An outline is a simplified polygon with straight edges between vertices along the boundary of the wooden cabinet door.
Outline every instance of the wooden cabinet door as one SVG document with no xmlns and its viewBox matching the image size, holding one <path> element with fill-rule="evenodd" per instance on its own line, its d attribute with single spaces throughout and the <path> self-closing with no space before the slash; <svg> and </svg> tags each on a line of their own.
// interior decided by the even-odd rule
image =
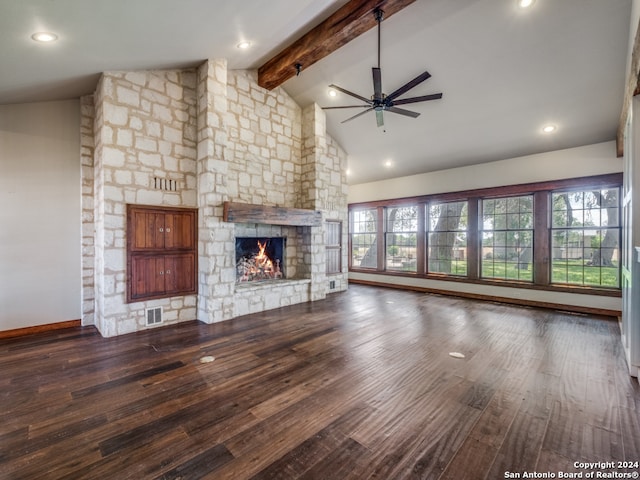
<svg viewBox="0 0 640 480">
<path fill-rule="evenodd" d="M 171 255 L 165 256 L 165 286 L 167 294 L 188 293 L 195 293 L 195 254 L 191 253 Z"/>
<path fill-rule="evenodd" d="M 127 298 L 128 302 L 186 294 L 197 293 L 197 210 L 193 209 L 164 207 L 151 207 L 136 205 L 127 205 L 127 255 L 128 273 Z"/>
<path fill-rule="evenodd" d="M 164 218 L 165 228 L 165 241 L 164 245 L 166 249 L 191 249 L 196 244 L 195 233 L 195 216 L 193 212 L 167 213 Z"/>
<path fill-rule="evenodd" d="M 165 284 L 165 258 L 162 256 L 151 256 L 137 255 L 132 257 L 131 266 L 131 299 L 144 298 L 161 295 L 165 293 L 166 289 Z"/>
<path fill-rule="evenodd" d="M 165 215 L 157 212 L 132 209 L 130 213 L 132 217 L 131 221 L 133 230 L 132 234 L 131 245 L 132 250 L 136 251 L 145 250 L 152 250 L 164 248 L 165 238 Z"/>
</svg>

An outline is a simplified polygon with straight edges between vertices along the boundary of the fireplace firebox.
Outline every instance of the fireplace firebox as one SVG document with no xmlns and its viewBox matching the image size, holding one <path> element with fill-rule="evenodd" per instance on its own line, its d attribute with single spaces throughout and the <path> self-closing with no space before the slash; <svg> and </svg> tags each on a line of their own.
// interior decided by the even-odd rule
<svg viewBox="0 0 640 480">
<path fill-rule="evenodd" d="M 236 237 L 235 242 L 236 276 L 236 283 L 256 282 L 285 279 L 285 261 L 286 237 Z"/>
</svg>

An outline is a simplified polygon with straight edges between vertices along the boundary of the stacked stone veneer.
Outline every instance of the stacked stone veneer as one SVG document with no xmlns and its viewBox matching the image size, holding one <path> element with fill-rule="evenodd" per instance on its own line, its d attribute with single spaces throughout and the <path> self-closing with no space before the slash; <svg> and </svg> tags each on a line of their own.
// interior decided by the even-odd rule
<svg viewBox="0 0 640 480">
<path fill-rule="evenodd" d="M 81 189 L 82 241 L 82 261 L 81 265 L 82 273 L 82 325 L 93 325 L 95 322 L 94 318 L 95 300 L 95 257 L 94 190 L 94 121 L 95 115 L 93 95 L 87 95 L 80 98 L 81 117 L 80 132 Z"/>
<path fill-rule="evenodd" d="M 104 336 L 118 335 L 145 328 L 145 308 L 162 305 L 165 323 L 194 319 L 196 315 L 196 295 L 126 304 L 125 300 L 126 292 L 126 204 L 133 204 L 196 207 L 196 71 L 109 72 L 102 75 L 95 96 L 96 112 L 94 130 L 96 143 L 94 168 L 95 184 L 96 257 L 95 262 L 96 325 Z M 174 180 L 177 188 L 170 191 L 160 188 L 157 179 Z"/>
<path fill-rule="evenodd" d="M 346 153 L 333 138 L 326 134 L 320 136 L 326 138 L 326 153 L 321 160 L 321 172 L 319 183 L 322 190 L 327 192 L 327 197 L 318 199 L 316 208 L 325 212 L 325 220 L 336 220 L 341 222 L 342 228 L 342 252 L 341 273 L 330 275 L 328 279 L 332 281 L 333 287 L 332 289 L 327 282 L 327 287 L 329 292 L 345 291 L 348 286 L 348 214 L 347 201 L 348 191 L 347 176 L 348 159 Z M 317 113 L 324 119 L 324 114 L 321 110 Z"/>
<path fill-rule="evenodd" d="M 258 86 L 254 71 L 228 71 L 225 60 L 209 60 L 196 69 L 104 73 L 94 96 L 83 102 L 83 171 L 83 211 L 85 256 L 95 255 L 85 268 L 85 323 L 94 323 L 105 337 L 145 329 L 145 308 L 162 305 L 165 324 L 196 319 L 210 323 L 281 306 L 324 298 L 329 290 L 324 257 L 324 228 L 226 223 L 222 218 L 224 201 L 321 210 L 325 219 L 343 219 L 346 246 L 346 155 L 324 130 L 324 113 L 315 105 L 302 110 L 280 87 L 270 92 Z M 198 208 L 198 294 L 126 304 L 126 203 Z M 274 285 L 235 285 L 235 236 L 287 236 L 287 280 Z M 343 273 L 331 277 L 337 291 L 346 289 L 346 249 L 343 249 Z M 174 192 L 157 188 L 156 178 L 174 180 L 178 187 Z M 85 128 L 93 114 L 93 136 Z"/>
</svg>

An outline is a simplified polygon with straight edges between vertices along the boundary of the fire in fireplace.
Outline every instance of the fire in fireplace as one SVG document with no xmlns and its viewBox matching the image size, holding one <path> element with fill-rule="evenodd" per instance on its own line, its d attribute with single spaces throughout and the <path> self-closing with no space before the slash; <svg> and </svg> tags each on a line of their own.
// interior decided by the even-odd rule
<svg viewBox="0 0 640 480">
<path fill-rule="evenodd" d="M 235 245 L 236 249 L 236 283 L 253 282 L 281 279 L 285 278 L 285 271 L 284 257 L 286 242 L 286 238 L 282 237 L 264 237 L 260 238 L 250 237 L 236 237 Z"/>
</svg>

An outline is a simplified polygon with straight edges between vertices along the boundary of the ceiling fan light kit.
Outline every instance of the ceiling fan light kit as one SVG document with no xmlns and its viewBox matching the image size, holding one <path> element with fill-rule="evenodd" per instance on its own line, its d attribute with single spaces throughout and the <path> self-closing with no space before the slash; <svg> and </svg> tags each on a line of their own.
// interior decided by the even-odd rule
<svg viewBox="0 0 640 480">
<path fill-rule="evenodd" d="M 357 108 L 364 108 L 365 110 L 341 122 L 344 123 L 359 117 L 373 110 L 376 115 L 376 122 L 378 127 L 384 126 L 384 121 L 383 112 L 386 111 L 414 118 L 418 117 L 420 113 L 397 107 L 397 105 L 402 105 L 440 99 L 442 98 L 442 93 L 433 94 L 407 98 L 402 99 L 398 98 L 432 76 L 426 71 L 425 71 L 390 94 L 384 94 L 382 91 L 382 77 L 380 63 L 381 23 L 384 16 L 384 11 L 378 8 L 374 10 L 374 16 L 377 23 L 378 33 L 378 66 L 372 68 L 372 72 L 374 92 L 370 99 L 352 92 L 333 84 L 328 87 L 362 101 L 364 105 L 350 105 L 344 106 L 324 107 L 325 110 L 334 109 Z"/>
</svg>

